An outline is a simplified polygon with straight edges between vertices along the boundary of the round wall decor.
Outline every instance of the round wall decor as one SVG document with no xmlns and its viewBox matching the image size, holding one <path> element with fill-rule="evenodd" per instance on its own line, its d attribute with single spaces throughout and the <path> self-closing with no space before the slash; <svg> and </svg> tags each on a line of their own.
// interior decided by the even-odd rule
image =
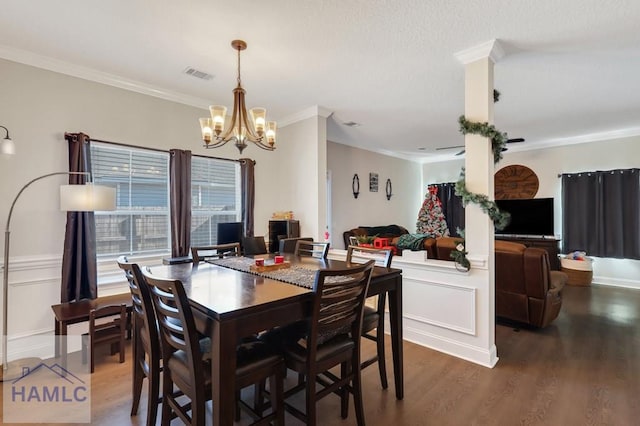
<svg viewBox="0 0 640 426">
<path fill-rule="evenodd" d="M 494 178 L 494 192 L 496 200 L 507 199 L 527 199 L 534 198 L 537 193 L 539 186 L 539 181 L 537 176 L 534 171 L 527 167 L 522 165 L 510 165 L 502 168 L 495 173 Z"/>
</svg>

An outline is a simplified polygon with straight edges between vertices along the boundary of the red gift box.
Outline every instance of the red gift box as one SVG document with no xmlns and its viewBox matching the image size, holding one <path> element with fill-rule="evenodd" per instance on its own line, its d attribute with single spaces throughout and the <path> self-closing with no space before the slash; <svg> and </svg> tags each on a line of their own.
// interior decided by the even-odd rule
<svg viewBox="0 0 640 426">
<path fill-rule="evenodd" d="M 374 241 L 374 247 L 377 248 L 384 248 L 391 245 L 391 241 L 393 241 L 389 238 L 375 238 Z"/>
</svg>

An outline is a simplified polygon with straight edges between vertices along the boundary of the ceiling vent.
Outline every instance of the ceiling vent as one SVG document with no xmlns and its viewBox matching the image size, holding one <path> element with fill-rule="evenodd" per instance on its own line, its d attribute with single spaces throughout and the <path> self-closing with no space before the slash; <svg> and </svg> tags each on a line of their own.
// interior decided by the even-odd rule
<svg viewBox="0 0 640 426">
<path fill-rule="evenodd" d="M 342 124 L 349 127 L 357 127 L 361 126 L 361 124 L 356 122 L 350 121 L 346 121 L 348 122 L 343 122 Z"/>
<path fill-rule="evenodd" d="M 201 71 L 200 71 L 192 67 L 187 67 L 183 72 L 188 75 L 192 76 L 199 79 L 205 80 L 209 80 L 213 79 L 214 75 Z"/>
</svg>

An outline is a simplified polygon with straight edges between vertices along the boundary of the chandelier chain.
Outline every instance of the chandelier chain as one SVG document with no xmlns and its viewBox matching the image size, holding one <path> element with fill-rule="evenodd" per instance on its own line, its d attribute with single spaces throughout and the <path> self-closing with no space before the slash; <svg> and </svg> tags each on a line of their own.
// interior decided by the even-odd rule
<svg viewBox="0 0 640 426">
<path fill-rule="evenodd" d="M 239 48 L 237 51 L 237 57 L 238 67 L 237 80 L 238 86 L 241 86 L 241 72 L 240 65 L 241 67 L 240 54 L 241 50 Z"/>
</svg>

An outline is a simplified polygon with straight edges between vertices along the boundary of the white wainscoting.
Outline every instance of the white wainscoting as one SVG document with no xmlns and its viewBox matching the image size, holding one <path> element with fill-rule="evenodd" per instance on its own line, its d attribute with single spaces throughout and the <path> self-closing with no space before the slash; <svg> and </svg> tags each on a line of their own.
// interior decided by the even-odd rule
<svg viewBox="0 0 640 426">
<path fill-rule="evenodd" d="M 498 360 L 493 334 L 494 325 L 493 314 L 493 291 L 488 288 L 488 272 L 486 259 L 470 259 L 473 268 L 468 272 L 457 271 L 453 262 L 433 260 L 409 260 L 399 256 L 393 258 L 392 267 L 402 269 L 403 283 L 403 336 L 405 340 L 488 367 L 493 367 Z M 346 251 L 335 249 L 330 251 L 329 258 L 345 260 Z M 385 330 L 390 330 L 387 316 L 387 325 Z"/>
</svg>

